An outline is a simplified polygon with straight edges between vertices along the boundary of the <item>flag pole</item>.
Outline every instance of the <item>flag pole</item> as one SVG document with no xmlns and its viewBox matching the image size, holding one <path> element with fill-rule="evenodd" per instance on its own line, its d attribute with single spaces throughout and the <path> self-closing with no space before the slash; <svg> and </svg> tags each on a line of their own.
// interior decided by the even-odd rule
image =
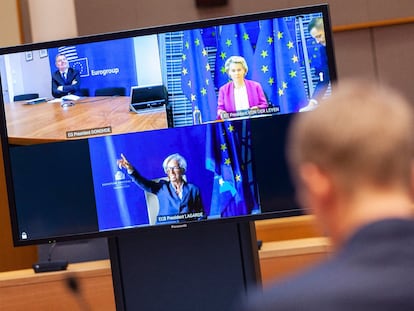
<svg viewBox="0 0 414 311">
<path fill-rule="evenodd" d="M 306 79 L 308 87 L 309 93 L 309 98 L 314 91 L 314 87 L 312 81 L 312 75 L 309 63 L 308 48 L 307 50 L 306 40 L 304 32 L 303 21 L 303 16 L 298 16 L 297 18 L 298 20 L 300 33 L 301 41 L 304 57 L 305 71 L 307 79 Z"/>
</svg>

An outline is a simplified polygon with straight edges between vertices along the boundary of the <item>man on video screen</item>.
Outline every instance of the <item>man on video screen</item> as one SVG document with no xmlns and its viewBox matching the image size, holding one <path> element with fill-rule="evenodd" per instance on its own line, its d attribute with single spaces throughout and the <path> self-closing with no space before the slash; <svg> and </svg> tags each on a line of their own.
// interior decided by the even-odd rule
<svg viewBox="0 0 414 311">
<path fill-rule="evenodd" d="M 60 98 L 69 94 L 77 95 L 79 93 L 80 85 L 80 75 L 79 71 L 73 68 L 69 67 L 68 62 L 66 56 L 62 54 L 58 54 L 55 59 L 55 62 L 57 69 L 52 75 L 52 95 L 56 98 Z"/>
<path fill-rule="evenodd" d="M 317 77 L 317 83 L 307 106 L 301 109 L 301 111 L 310 111 L 316 108 L 318 104 L 318 100 L 322 99 L 326 92 L 328 88 L 330 81 L 329 70 L 326 49 L 326 42 L 325 31 L 323 22 L 323 18 L 318 17 L 311 20 L 308 26 L 308 29 L 311 36 L 316 42 L 318 46 L 319 58 L 314 65 L 315 67 L 315 74 Z"/>
</svg>

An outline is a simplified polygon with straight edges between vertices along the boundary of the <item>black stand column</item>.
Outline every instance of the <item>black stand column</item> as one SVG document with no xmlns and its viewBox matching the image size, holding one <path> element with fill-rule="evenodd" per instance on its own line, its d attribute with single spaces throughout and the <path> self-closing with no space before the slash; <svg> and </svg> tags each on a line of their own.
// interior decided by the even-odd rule
<svg viewBox="0 0 414 311">
<path fill-rule="evenodd" d="M 245 223 L 207 224 L 191 224 L 186 228 L 166 230 L 150 230 L 109 238 L 109 246 L 117 311 L 130 310 L 230 310 L 236 300 L 247 294 L 250 288 L 260 283 L 260 272 L 254 223 L 244 222 Z"/>
</svg>

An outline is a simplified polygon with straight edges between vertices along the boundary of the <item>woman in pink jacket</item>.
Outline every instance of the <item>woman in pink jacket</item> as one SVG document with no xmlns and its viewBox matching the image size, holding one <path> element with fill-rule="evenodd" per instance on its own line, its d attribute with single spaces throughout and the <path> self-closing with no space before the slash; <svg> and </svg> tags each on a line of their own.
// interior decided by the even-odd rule
<svg viewBox="0 0 414 311">
<path fill-rule="evenodd" d="M 240 56 L 232 56 L 225 62 L 225 69 L 232 81 L 228 82 L 219 89 L 217 115 L 219 119 L 224 119 L 238 116 L 236 112 L 243 111 L 247 111 L 252 109 L 267 108 L 268 104 L 261 85 L 257 82 L 245 79 L 245 77 L 248 71 L 248 67 L 244 58 Z"/>
</svg>

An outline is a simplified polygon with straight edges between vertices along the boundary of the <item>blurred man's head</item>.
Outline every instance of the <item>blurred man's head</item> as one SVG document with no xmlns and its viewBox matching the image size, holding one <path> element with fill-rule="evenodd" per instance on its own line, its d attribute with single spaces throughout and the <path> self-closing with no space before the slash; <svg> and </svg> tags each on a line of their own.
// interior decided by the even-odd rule
<svg viewBox="0 0 414 311">
<path fill-rule="evenodd" d="M 310 34 L 316 41 L 318 43 L 324 46 L 326 46 L 326 41 L 324 27 L 322 18 L 314 18 L 308 25 L 308 30 Z"/>
<path fill-rule="evenodd" d="M 60 72 L 65 72 L 68 67 L 68 62 L 66 56 L 62 54 L 58 54 L 55 59 L 55 62 L 56 66 Z"/>
<path fill-rule="evenodd" d="M 414 113 L 410 104 L 396 92 L 388 88 L 361 81 L 355 82 L 344 82 L 332 90 L 332 96 L 321 103 L 317 109 L 311 112 L 297 114 L 290 130 L 288 153 L 291 170 L 297 185 L 298 198 L 302 205 L 316 213 L 322 213 L 324 218 L 329 211 L 328 205 L 334 206 L 337 202 L 329 201 L 327 196 L 317 196 L 328 192 L 332 199 L 350 202 L 357 197 L 359 199 L 367 192 L 375 192 L 379 194 L 398 193 L 408 198 L 412 191 L 412 160 L 414 152 Z"/>
</svg>

